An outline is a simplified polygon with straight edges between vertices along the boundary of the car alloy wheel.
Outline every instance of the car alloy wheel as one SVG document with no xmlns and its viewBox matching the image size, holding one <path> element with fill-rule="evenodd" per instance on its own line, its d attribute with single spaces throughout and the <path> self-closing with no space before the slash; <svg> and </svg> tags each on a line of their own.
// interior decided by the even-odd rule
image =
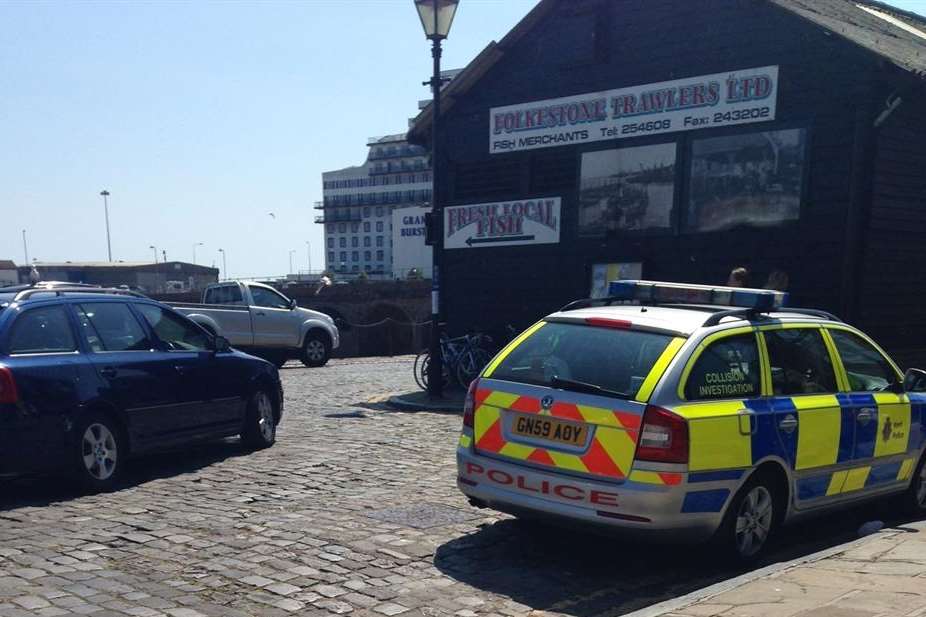
<svg viewBox="0 0 926 617">
<path fill-rule="evenodd" d="M 82 437 L 81 454 L 86 472 L 94 479 L 101 482 L 109 480 L 115 472 L 118 462 L 118 449 L 115 436 L 108 427 L 100 423 L 92 423 L 86 429 Z"/>
<path fill-rule="evenodd" d="M 737 551 L 743 557 L 751 557 L 757 554 L 763 547 L 772 529 L 774 513 L 774 508 L 772 496 L 766 487 L 760 484 L 751 488 L 741 503 L 735 519 L 735 538 Z"/>
<path fill-rule="evenodd" d="M 276 428 L 273 406 L 269 396 L 264 392 L 259 392 L 256 396 L 256 404 L 258 416 L 258 426 L 260 434 L 264 442 L 271 443 L 274 441 Z"/>
</svg>

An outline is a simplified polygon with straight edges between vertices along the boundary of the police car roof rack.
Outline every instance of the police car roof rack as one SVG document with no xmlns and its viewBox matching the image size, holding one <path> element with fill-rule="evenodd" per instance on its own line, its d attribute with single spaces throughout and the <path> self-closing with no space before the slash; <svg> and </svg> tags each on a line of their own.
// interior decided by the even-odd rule
<svg viewBox="0 0 926 617">
<path fill-rule="evenodd" d="M 594 298 L 587 298 L 573 301 L 562 307 L 558 312 L 565 312 L 590 307 L 598 303 L 604 306 L 609 306 L 616 302 L 626 302 L 628 299 L 621 297 L 610 297 Z"/>
<path fill-rule="evenodd" d="M 719 311 L 713 314 L 703 323 L 703 327 L 710 327 L 718 325 L 724 318 L 741 318 L 748 321 L 769 319 L 767 313 L 771 311 L 750 308 L 745 309 L 738 309 Z M 832 314 L 822 310 L 785 307 L 774 311 L 784 313 L 792 313 L 816 317 L 822 319 L 833 321 L 842 322 L 839 318 Z"/>
</svg>

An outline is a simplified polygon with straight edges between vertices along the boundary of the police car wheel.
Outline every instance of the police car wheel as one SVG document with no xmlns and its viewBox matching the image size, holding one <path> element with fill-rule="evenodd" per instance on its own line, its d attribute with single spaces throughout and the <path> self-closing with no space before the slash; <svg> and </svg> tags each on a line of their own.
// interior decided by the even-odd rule
<svg viewBox="0 0 926 617">
<path fill-rule="evenodd" d="M 772 486 L 763 479 L 754 477 L 743 486 L 731 502 L 721 529 L 721 538 L 727 550 L 736 559 L 742 561 L 751 561 L 759 557 L 768 545 L 778 523 L 777 503 Z"/>
<path fill-rule="evenodd" d="M 913 475 L 910 486 L 905 496 L 906 507 L 914 513 L 919 514 L 926 513 L 926 455 L 921 459 Z"/>
<path fill-rule="evenodd" d="M 248 404 L 244 430 L 241 435 L 243 443 L 251 449 L 262 449 L 270 447 L 275 443 L 277 422 L 276 409 L 271 395 L 266 390 L 259 390 L 251 396 Z"/>
</svg>

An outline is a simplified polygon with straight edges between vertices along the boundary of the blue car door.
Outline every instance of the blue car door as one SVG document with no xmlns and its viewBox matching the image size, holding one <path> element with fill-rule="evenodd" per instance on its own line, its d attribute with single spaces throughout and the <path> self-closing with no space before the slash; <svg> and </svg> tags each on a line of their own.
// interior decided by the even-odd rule
<svg viewBox="0 0 926 617">
<path fill-rule="evenodd" d="M 164 352 L 158 349 L 125 302 L 111 301 L 88 301 L 75 304 L 74 309 L 90 360 L 103 384 L 102 396 L 125 414 L 128 429 L 134 447 L 142 449 L 174 440 L 189 430 L 188 420 L 190 409 L 196 405 L 184 388 L 181 376 Z"/>
<path fill-rule="evenodd" d="M 171 311 L 153 304 L 137 303 L 134 307 L 151 328 L 161 346 L 172 360 L 184 380 L 184 386 L 197 401 L 196 413 L 190 418 L 194 431 L 205 434 L 225 434 L 238 432 L 244 416 L 245 396 L 247 385 L 246 376 L 235 369 L 243 365 L 234 361 L 238 358 L 231 354 L 216 354 L 211 338 L 202 329 L 189 320 Z"/>
</svg>

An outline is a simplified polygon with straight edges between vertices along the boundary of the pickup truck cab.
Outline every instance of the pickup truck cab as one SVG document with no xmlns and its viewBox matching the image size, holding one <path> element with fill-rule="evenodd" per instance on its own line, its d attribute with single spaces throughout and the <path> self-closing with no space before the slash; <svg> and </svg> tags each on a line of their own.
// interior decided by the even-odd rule
<svg viewBox="0 0 926 617">
<path fill-rule="evenodd" d="M 298 307 L 295 300 L 288 298 L 269 285 L 247 281 L 232 281 L 210 285 L 204 290 L 201 304 L 189 303 L 170 303 L 172 307 L 201 326 L 212 334 L 226 337 L 234 347 L 264 358 L 280 366 L 291 358 L 298 358 L 307 366 L 314 367 L 323 366 L 328 360 L 333 349 L 339 347 L 339 332 L 332 318 L 324 313 Z"/>
</svg>

